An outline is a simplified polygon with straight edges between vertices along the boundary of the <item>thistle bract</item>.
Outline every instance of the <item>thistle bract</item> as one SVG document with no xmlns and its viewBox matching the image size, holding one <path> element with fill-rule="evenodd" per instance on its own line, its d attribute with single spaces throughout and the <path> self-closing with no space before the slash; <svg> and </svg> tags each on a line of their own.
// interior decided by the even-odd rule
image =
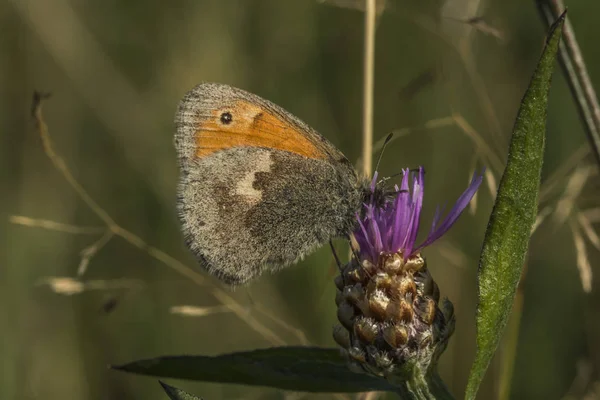
<svg viewBox="0 0 600 400">
<path fill-rule="evenodd" d="M 442 236 L 456 221 L 476 192 L 482 181 L 482 175 L 474 175 L 470 184 L 447 215 L 440 223 L 441 211 L 437 209 L 429 234 L 421 243 L 416 244 L 424 195 L 424 171 L 422 167 L 416 171 L 404 170 L 400 187 L 396 186 L 393 191 L 382 196 L 378 195 L 376 172 L 371 185 L 372 194 L 363 207 L 362 213 L 357 214 L 357 227 L 353 234 L 359 248 L 350 261 L 342 270 L 335 282 L 338 289 L 336 300 L 340 325 L 334 329 L 334 339 L 343 347 L 352 369 L 390 378 L 411 376 L 417 373 L 424 375 L 434 366 L 453 332 L 455 323 L 452 303 L 445 298 L 440 306 L 440 291 L 430 274 L 420 251 Z"/>
</svg>

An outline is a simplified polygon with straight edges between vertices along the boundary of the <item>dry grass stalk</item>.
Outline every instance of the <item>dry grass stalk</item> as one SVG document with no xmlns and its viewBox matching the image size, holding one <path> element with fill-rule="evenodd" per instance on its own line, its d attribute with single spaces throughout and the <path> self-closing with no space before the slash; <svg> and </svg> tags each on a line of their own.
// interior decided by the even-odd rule
<svg viewBox="0 0 600 400">
<path fill-rule="evenodd" d="M 93 235 L 101 233 L 105 231 L 106 227 L 86 226 L 79 226 L 70 224 L 66 224 L 46 219 L 36 219 L 24 216 L 17 215 L 9 216 L 9 222 L 16 225 L 20 225 L 28 227 L 45 229 L 65 233 L 80 235 Z"/>
<path fill-rule="evenodd" d="M 65 162 L 55 150 L 52 144 L 48 128 L 43 117 L 41 105 L 44 95 L 36 92 L 32 109 L 37 131 L 42 140 L 44 151 L 57 171 L 61 173 L 69 184 L 84 202 L 106 225 L 104 229 L 110 233 L 110 237 L 105 235 L 97 242 L 84 251 L 84 256 L 90 257 L 102 248 L 106 242 L 114 236 L 123 239 L 130 244 L 147 253 L 154 258 L 183 276 L 192 280 L 195 284 L 209 287 L 209 291 L 212 295 L 252 329 L 273 345 L 282 345 L 286 342 L 268 327 L 248 313 L 246 308 L 240 304 L 224 290 L 211 284 L 202 275 L 156 247 L 150 245 L 136 235 L 117 224 L 104 209 L 95 202 L 80 183 L 76 180 Z M 59 281 L 59 290 L 73 283 L 64 281 Z M 87 266 L 83 261 L 83 268 L 80 263 L 79 269 L 84 271 Z M 73 285 L 70 290 L 77 290 L 78 285 Z M 56 227 L 58 223 L 52 222 L 51 226 Z M 86 288 L 91 282 L 85 282 Z M 16 219 L 22 223 L 23 219 Z M 300 341 L 305 338 L 299 337 Z"/>
<path fill-rule="evenodd" d="M 553 217 L 554 221 L 557 225 L 562 225 L 570 216 L 575 205 L 575 201 L 580 195 L 589 177 L 592 170 L 591 166 L 583 166 L 576 169 L 571 175 L 568 181 L 562 196 L 558 202 L 555 208 Z"/>
<path fill-rule="evenodd" d="M 206 307 L 201 307 L 190 305 L 178 305 L 170 307 L 170 313 L 188 317 L 202 317 L 219 313 L 232 312 L 229 308 L 224 306 Z"/>
<path fill-rule="evenodd" d="M 573 220 L 569 220 L 576 251 L 576 255 L 577 265 L 583 289 L 585 293 L 590 293 L 592 289 L 592 271 L 588 256 L 587 255 L 586 246 L 583 237 L 580 232 L 578 225 Z"/>
</svg>

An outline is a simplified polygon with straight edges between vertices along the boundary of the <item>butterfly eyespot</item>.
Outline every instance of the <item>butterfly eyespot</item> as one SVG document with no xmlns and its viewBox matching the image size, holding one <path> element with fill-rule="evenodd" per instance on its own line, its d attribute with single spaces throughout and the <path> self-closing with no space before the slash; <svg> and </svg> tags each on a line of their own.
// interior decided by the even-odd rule
<svg viewBox="0 0 600 400">
<path fill-rule="evenodd" d="M 221 123 L 225 125 L 227 125 L 231 123 L 233 119 L 232 116 L 233 115 L 229 112 L 225 112 L 221 114 L 220 119 Z"/>
</svg>

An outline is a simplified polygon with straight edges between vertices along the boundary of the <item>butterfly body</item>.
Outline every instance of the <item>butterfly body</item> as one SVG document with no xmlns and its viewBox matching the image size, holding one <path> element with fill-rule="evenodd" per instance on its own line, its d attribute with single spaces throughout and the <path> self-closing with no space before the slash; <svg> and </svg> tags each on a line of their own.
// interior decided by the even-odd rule
<svg viewBox="0 0 600 400">
<path fill-rule="evenodd" d="M 355 215 L 364 198 L 366 185 L 343 154 L 323 137 L 306 124 L 278 106 L 253 94 L 223 84 L 202 84 L 189 91 L 180 103 L 176 118 L 175 146 L 178 154 L 181 175 L 178 190 L 178 210 L 187 244 L 203 266 L 212 274 L 230 284 L 242 284 L 268 270 L 275 271 L 298 260 L 332 238 L 347 236 L 356 224 Z"/>
</svg>

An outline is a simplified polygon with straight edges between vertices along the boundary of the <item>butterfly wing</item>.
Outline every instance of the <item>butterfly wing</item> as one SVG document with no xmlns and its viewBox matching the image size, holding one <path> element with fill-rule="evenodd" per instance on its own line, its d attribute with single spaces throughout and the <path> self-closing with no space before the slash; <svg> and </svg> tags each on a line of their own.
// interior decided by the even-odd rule
<svg viewBox="0 0 600 400">
<path fill-rule="evenodd" d="M 330 238 L 346 234 L 352 228 L 354 221 L 353 215 L 360 205 L 360 194 L 357 176 L 351 165 L 339 150 L 307 125 L 276 105 L 242 90 L 219 84 L 202 84 L 190 91 L 181 102 L 176 119 L 177 130 L 175 141 L 180 163 L 181 174 L 178 197 L 178 209 L 187 244 L 208 271 L 230 284 L 244 283 L 266 270 L 275 270 L 294 262 Z"/>
</svg>

